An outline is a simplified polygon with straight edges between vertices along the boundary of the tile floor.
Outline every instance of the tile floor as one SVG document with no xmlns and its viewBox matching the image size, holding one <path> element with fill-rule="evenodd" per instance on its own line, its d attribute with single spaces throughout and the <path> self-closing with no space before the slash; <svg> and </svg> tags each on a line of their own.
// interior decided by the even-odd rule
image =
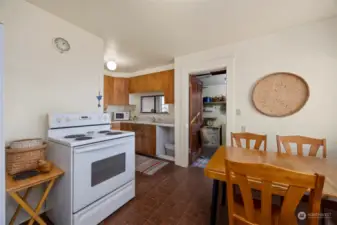
<svg viewBox="0 0 337 225">
<path fill-rule="evenodd" d="M 137 172 L 136 177 L 136 198 L 131 201 L 114 213 L 104 221 L 104 225 L 122 225 L 124 224 L 133 225 L 198 225 L 209 224 L 212 181 L 204 176 L 203 169 L 199 168 L 191 167 L 187 169 L 176 166 L 172 164 L 170 164 L 152 176 L 143 175 Z M 221 208 L 219 214 L 218 224 L 225 225 L 224 221 L 226 210 Z"/>
</svg>

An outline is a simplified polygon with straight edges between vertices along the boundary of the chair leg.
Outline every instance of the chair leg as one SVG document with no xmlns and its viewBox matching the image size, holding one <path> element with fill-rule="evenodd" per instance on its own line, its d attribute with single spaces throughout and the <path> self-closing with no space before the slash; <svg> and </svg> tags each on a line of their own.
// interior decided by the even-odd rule
<svg viewBox="0 0 337 225">
<path fill-rule="evenodd" d="M 217 211 L 218 198 L 219 186 L 219 182 L 218 180 L 214 180 L 213 182 L 212 197 L 211 212 L 210 221 L 210 225 L 214 225 L 216 224 L 216 220 L 217 216 L 216 217 Z"/>
<path fill-rule="evenodd" d="M 14 223 L 22 207 L 19 203 L 19 205 L 17 207 L 15 212 L 11 219 L 10 223 L 8 224 L 10 225 L 14 225 Z M 32 188 L 30 186 L 26 191 L 23 197 L 22 198 L 25 202 Z"/>
<path fill-rule="evenodd" d="M 14 200 L 29 214 L 39 225 L 47 225 L 37 213 L 23 200 L 21 196 L 14 192 L 10 193 L 9 193 Z"/>
<path fill-rule="evenodd" d="M 48 186 L 43 195 L 40 201 L 35 209 L 35 213 L 38 214 L 39 214 L 40 211 L 47 197 L 55 182 L 55 179 L 57 178 L 52 179 L 49 183 Z M 35 219 L 31 218 L 28 224 L 29 225 L 33 225 L 34 221 L 34 220 Z"/>
<path fill-rule="evenodd" d="M 221 182 L 222 184 L 222 195 L 221 204 L 222 206 L 226 205 L 227 201 L 227 183 L 225 182 Z"/>
<path fill-rule="evenodd" d="M 326 219 L 324 215 L 326 214 L 324 214 L 325 210 L 324 212 L 324 207 L 321 206 L 321 212 L 323 216 L 322 216 L 321 220 L 321 224 L 324 225 L 325 225 L 325 219 Z"/>
</svg>

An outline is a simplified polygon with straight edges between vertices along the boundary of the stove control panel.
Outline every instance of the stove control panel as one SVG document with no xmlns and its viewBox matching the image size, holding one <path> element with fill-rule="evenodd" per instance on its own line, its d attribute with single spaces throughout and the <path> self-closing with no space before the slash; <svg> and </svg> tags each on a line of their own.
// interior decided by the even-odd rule
<svg viewBox="0 0 337 225">
<path fill-rule="evenodd" d="M 110 124 L 111 119 L 110 118 L 110 114 L 108 113 L 85 113 L 83 114 L 49 114 L 48 116 L 49 128 L 54 129 L 52 128 L 71 127 L 86 126 L 93 125 L 97 125 Z"/>
</svg>

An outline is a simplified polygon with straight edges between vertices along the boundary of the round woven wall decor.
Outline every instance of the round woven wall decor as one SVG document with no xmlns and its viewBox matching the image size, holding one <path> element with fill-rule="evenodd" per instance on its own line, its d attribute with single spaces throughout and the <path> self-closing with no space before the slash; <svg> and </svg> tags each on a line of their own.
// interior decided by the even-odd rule
<svg viewBox="0 0 337 225">
<path fill-rule="evenodd" d="M 253 103 L 255 107 L 259 112 L 268 116 L 277 117 L 282 117 L 286 116 L 291 115 L 300 110 L 304 106 L 307 101 L 309 97 L 309 89 L 308 85 L 305 80 L 296 74 L 279 72 L 268 75 L 259 80 L 256 84 L 253 90 L 252 97 Z"/>
</svg>

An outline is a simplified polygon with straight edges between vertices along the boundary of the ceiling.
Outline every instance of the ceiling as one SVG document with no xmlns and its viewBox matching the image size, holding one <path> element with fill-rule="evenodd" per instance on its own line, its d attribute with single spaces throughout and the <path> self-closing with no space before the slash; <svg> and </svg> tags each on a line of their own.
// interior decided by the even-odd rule
<svg viewBox="0 0 337 225">
<path fill-rule="evenodd" d="M 226 74 L 220 74 L 222 75 L 217 75 L 213 76 L 200 78 L 200 79 L 203 83 L 203 86 L 210 86 L 221 85 L 225 85 L 226 83 Z"/>
<path fill-rule="evenodd" d="M 56 0 L 27 0 L 30 2 L 104 39 L 105 43 L 105 60 L 115 60 L 118 65 L 118 72 L 133 72 L 143 69 L 165 65 L 173 62 L 174 57 L 231 43 L 278 31 L 285 28 L 336 15 L 337 0 Z"/>
</svg>

